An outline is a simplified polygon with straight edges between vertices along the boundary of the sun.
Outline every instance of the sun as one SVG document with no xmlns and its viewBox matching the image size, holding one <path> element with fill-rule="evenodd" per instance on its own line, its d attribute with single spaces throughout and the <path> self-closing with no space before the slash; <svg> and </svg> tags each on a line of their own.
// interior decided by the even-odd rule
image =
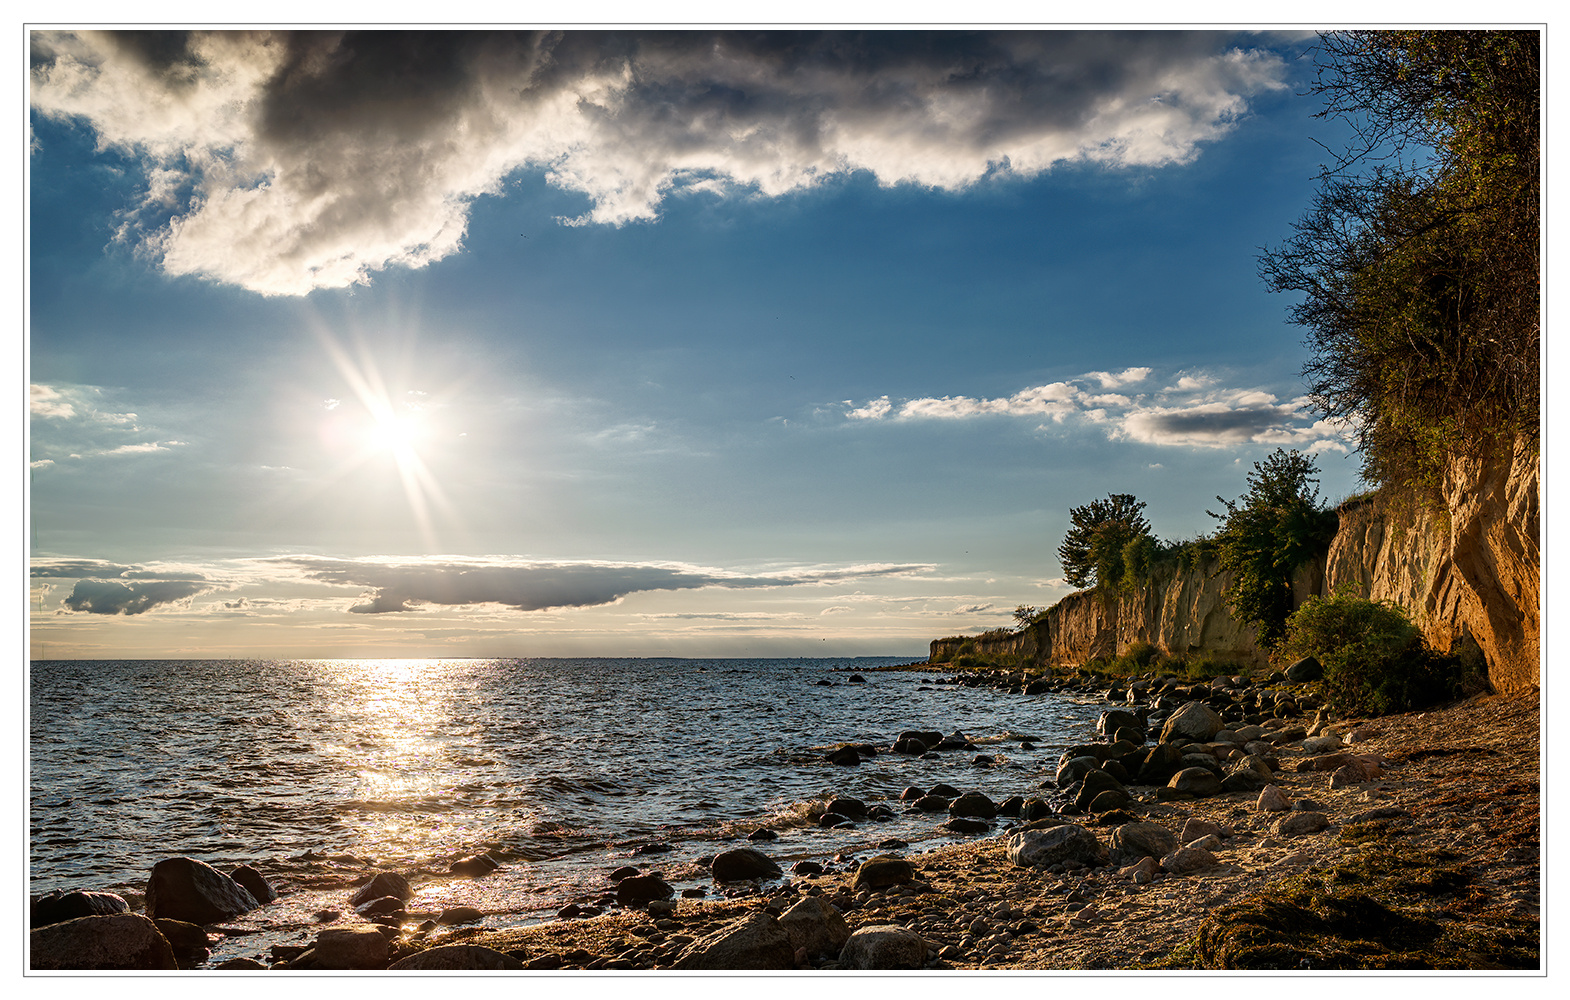
<svg viewBox="0 0 1570 1000">
<path fill-rule="evenodd" d="M 421 445 L 426 441 L 429 435 L 429 426 L 422 411 L 414 406 L 399 410 L 389 406 L 377 407 L 383 412 L 373 412 L 371 421 L 366 431 L 366 443 L 369 449 L 389 455 L 402 465 L 418 458 Z"/>
</svg>

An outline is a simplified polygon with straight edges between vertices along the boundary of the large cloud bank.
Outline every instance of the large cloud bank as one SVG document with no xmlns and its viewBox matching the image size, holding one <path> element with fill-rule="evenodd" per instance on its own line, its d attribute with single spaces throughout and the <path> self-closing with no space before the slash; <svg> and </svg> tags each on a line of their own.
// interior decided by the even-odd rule
<svg viewBox="0 0 1570 1000">
<path fill-rule="evenodd" d="M 175 275 L 198 275 L 273 296 L 360 283 L 388 265 L 420 267 L 460 250 L 472 201 L 521 168 L 540 169 L 555 185 L 587 196 L 589 210 L 568 222 L 617 224 L 655 218 L 662 200 L 686 189 L 782 195 L 852 171 L 869 171 L 882 184 L 910 183 L 955 190 L 997 173 L 1030 176 L 1068 162 L 1151 167 L 1186 162 L 1233 126 L 1253 94 L 1284 87 L 1285 65 L 1275 54 L 1233 47 L 1225 35 L 1197 32 L 334 32 L 34 32 L 30 100 L 39 114 L 88 122 L 102 146 L 143 158 L 147 182 L 142 203 L 126 208 L 119 233 Z"/>
</svg>

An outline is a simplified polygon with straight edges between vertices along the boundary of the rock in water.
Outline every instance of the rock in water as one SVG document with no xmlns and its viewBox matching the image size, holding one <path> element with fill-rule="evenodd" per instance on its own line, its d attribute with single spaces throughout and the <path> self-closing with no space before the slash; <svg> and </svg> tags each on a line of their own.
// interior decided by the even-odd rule
<svg viewBox="0 0 1570 1000">
<path fill-rule="evenodd" d="M 987 819 L 995 817 L 999 811 L 996 805 L 986 794 L 972 791 L 964 794 L 954 799 L 949 803 L 948 810 L 951 816 Z"/>
<path fill-rule="evenodd" d="M 473 877 L 477 877 L 487 874 L 500 868 L 500 864 L 487 854 L 482 854 L 452 862 L 448 871 L 455 874 Z"/>
<path fill-rule="evenodd" d="M 382 969 L 387 965 L 388 949 L 387 939 L 377 928 L 366 925 L 321 930 L 308 951 L 275 968 L 326 970 L 365 970 Z"/>
<path fill-rule="evenodd" d="M 717 854 L 711 865 L 711 874 L 715 881 L 742 881 L 761 878 L 773 878 L 782 874 L 780 867 L 772 859 L 758 851 L 748 848 L 738 848 Z"/>
<path fill-rule="evenodd" d="M 146 893 L 146 911 L 149 917 L 174 919 L 200 925 L 216 923 L 255 909 L 260 905 L 248 891 L 232 878 L 195 859 L 180 857 L 160 861 L 154 867 L 149 878 Z"/>
<path fill-rule="evenodd" d="M 150 919 L 139 914 L 118 913 L 85 916 L 34 929 L 30 934 L 29 963 L 33 970 L 173 970 L 178 968 L 171 946 Z"/>
<path fill-rule="evenodd" d="M 84 916 L 98 916 L 129 912 L 129 907 L 125 899 L 114 893 L 76 889 L 69 892 L 57 890 L 39 898 L 31 903 L 30 925 L 35 928 L 62 922 Z"/>
<path fill-rule="evenodd" d="M 253 867 L 248 865 L 242 865 L 230 872 L 230 877 L 247 890 L 259 903 L 264 904 L 275 901 L 278 897 L 277 893 L 263 875 Z"/>
<path fill-rule="evenodd" d="M 785 970 L 794 968 L 796 948 L 789 933 L 774 916 L 766 913 L 755 913 L 749 916 L 733 921 L 720 929 L 693 942 L 677 959 L 672 967 L 678 970 Z"/>
<path fill-rule="evenodd" d="M 925 940 L 914 932 L 898 925 L 874 925 L 858 929 L 850 936 L 840 954 L 839 963 L 841 969 L 868 970 L 919 969 L 925 964 L 928 948 Z"/>
<path fill-rule="evenodd" d="M 352 906 L 359 906 L 366 902 L 386 896 L 391 896 L 403 901 L 409 900 L 413 895 L 412 888 L 404 877 L 397 873 L 384 871 L 376 874 L 368 884 L 363 887 L 352 897 L 350 902 Z"/>
</svg>

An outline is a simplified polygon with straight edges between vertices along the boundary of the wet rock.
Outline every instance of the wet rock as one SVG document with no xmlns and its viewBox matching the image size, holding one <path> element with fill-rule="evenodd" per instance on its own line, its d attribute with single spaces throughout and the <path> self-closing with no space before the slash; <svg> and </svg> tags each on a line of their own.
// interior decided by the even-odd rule
<svg viewBox="0 0 1570 1000">
<path fill-rule="evenodd" d="M 499 862 L 487 854 L 482 854 L 452 862 L 448 871 L 453 874 L 471 877 L 478 877 L 494 871 L 501 867 Z"/>
<path fill-rule="evenodd" d="M 202 927 L 188 922 L 164 918 L 154 919 L 154 924 L 169 943 L 179 965 L 183 968 L 191 968 L 208 958 L 212 941 Z"/>
<path fill-rule="evenodd" d="M 1102 852 L 1101 844 L 1094 833 L 1077 824 L 1065 823 L 1048 829 L 1024 830 L 1010 836 L 1007 841 L 1007 851 L 1010 862 L 1019 867 L 1045 867 L 1070 861 L 1088 865 L 1099 862 Z"/>
<path fill-rule="evenodd" d="M 322 929 L 307 951 L 292 960 L 281 964 L 279 968 L 323 970 L 363 970 L 382 969 L 387 965 L 388 953 L 387 939 L 378 928 L 363 925 Z"/>
<path fill-rule="evenodd" d="M 851 766 L 860 765 L 861 757 L 857 750 L 851 747 L 842 747 L 824 754 L 825 759 L 832 764 L 843 766 Z"/>
<path fill-rule="evenodd" d="M 948 806 L 948 811 L 952 816 L 990 819 L 998 814 L 997 805 L 983 793 L 972 791 L 953 799 Z"/>
<path fill-rule="evenodd" d="M 31 902 L 30 925 L 35 928 L 85 916 L 101 916 L 130 911 L 125 898 L 113 893 L 98 891 L 76 889 L 68 892 L 56 890 Z"/>
<path fill-rule="evenodd" d="M 984 833 L 991 829 L 991 824 L 985 820 L 971 817 L 957 816 L 939 825 L 939 829 L 961 834 L 969 834 Z"/>
<path fill-rule="evenodd" d="M 1121 728 L 1139 726 L 1139 720 L 1133 713 L 1123 710 L 1116 709 L 1102 712 L 1097 721 L 1097 731 L 1104 735 L 1111 736 Z"/>
<path fill-rule="evenodd" d="M 913 931 L 896 925 L 876 925 L 860 928 L 850 936 L 839 956 L 839 965 L 841 969 L 864 970 L 919 969 L 925 964 L 929 948 L 925 940 Z"/>
<path fill-rule="evenodd" d="M 1023 797 L 1015 794 L 999 803 L 997 809 L 999 815 L 1010 816 L 1016 816 L 1020 815 L 1025 801 Z"/>
<path fill-rule="evenodd" d="M 779 834 L 771 829 L 764 828 L 754 831 L 748 835 L 747 839 L 752 842 L 773 841 L 779 839 Z"/>
<path fill-rule="evenodd" d="M 1181 748 L 1165 742 L 1152 747 L 1136 774 L 1136 784 L 1165 785 L 1180 768 L 1183 754 Z"/>
<path fill-rule="evenodd" d="M 834 812 L 826 812 L 820 815 L 817 822 L 819 826 L 826 829 L 854 825 L 848 817 Z"/>
<path fill-rule="evenodd" d="M 678 970 L 782 970 L 795 968 L 796 948 L 789 933 L 776 917 L 766 913 L 755 913 L 728 923 L 718 930 L 691 943 L 678 957 L 672 967 Z"/>
<path fill-rule="evenodd" d="M 385 896 L 370 900 L 354 908 L 357 914 L 368 919 L 390 916 L 403 913 L 404 901 L 394 896 Z"/>
<path fill-rule="evenodd" d="M 879 888 L 911 882 L 915 877 L 914 868 L 908 860 L 890 855 L 880 855 L 867 860 L 860 865 L 852 882 L 852 889 Z"/>
<path fill-rule="evenodd" d="M 278 899 L 278 894 L 265 877 L 256 869 L 249 865 L 243 865 L 236 868 L 230 873 L 230 877 L 243 887 L 261 904 L 273 902 Z"/>
<path fill-rule="evenodd" d="M 387 896 L 391 896 L 404 901 L 413 897 L 413 890 L 406 878 L 396 872 L 382 871 L 377 874 L 351 898 L 350 905 L 357 907 L 372 900 Z"/>
<path fill-rule="evenodd" d="M 737 848 L 717 854 L 710 868 L 711 874 L 716 881 L 725 882 L 777 877 L 783 872 L 775 861 L 762 853 L 749 848 Z"/>
<path fill-rule="evenodd" d="M 961 794 L 960 790 L 952 786 L 945 783 L 940 783 L 930 788 L 928 794 L 932 796 L 939 796 L 951 800 L 960 796 Z"/>
<path fill-rule="evenodd" d="M 1123 785 L 1111 774 L 1105 770 L 1097 769 L 1087 773 L 1074 800 L 1074 808 L 1086 812 L 1097 795 L 1109 790 L 1126 791 Z"/>
<path fill-rule="evenodd" d="M 635 866 L 625 865 L 617 868 L 608 874 L 609 881 L 618 882 L 626 878 L 640 874 L 641 870 Z"/>
<path fill-rule="evenodd" d="M 1128 808 L 1132 804 L 1130 797 L 1125 790 L 1118 789 L 1108 789 L 1101 792 L 1089 803 L 1088 810 L 1093 814 L 1098 815 Z"/>
<path fill-rule="evenodd" d="M 33 929 L 30 933 L 29 959 L 32 970 L 175 970 L 178 966 L 170 943 L 159 931 L 152 920 L 139 914 L 115 913 L 83 916 Z"/>
<path fill-rule="evenodd" d="M 854 821 L 865 820 L 868 816 L 869 811 L 867 806 L 862 800 L 851 797 L 839 796 L 830 800 L 827 806 L 827 811 L 836 813 Z"/>
<path fill-rule="evenodd" d="M 430 948 L 406 957 L 388 966 L 388 971 L 522 971 L 525 967 L 522 960 L 491 948 L 469 944 L 454 944 Z"/>
<path fill-rule="evenodd" d="M 642 908 L 652 901 L 670 899 L 675 893 L 675 888 L 657 874 L 629 876 L 618 883 L 616 892 L 617 900 L 624 908 Z"/>
<path fill-rule="evenodd" d="M 199 860 L 180 857 L 159 861 L 151 871 L 146 892 L 146 912 L 149 917 L 174 919 L 200 925 L 216 923 L 255 909 L 260 905 L 252 895 L 235 880 Z"/>
<path fill-rule="evenodd" d="M 818 862 L 807 860 L 803 860 L 794 863 L 791 868 L 792 874 L 805 875 L 822 874 L 825 870 L 824 866 Z"/>
<path fill-rule="evenodd" d="M 911 808 L 925 812 L 938 812 L 947 811 L 951 798 L 943 796 L 929 794 L 915 800 L 911 803 Z"/>
<path fill-rule="evenodd" d="M 1060 764 L 1055 774 L 1055 782 L 1059 788 L 1064 788 L 1073 783 L 1084 779 L 1087 774 L 1099 769 L 1101 761 L 1096 757 L 1087 755 L 1070 758 L 1066 756 Z"/>
<path fill-rule="evenodd" d="M 460 905 L 442 910 L 436 921 L 438 925 L 451 926 L 475 922 L 482 919 L 484 915 L 482 911 L 472 906 Z"/>
<path fill-rule="evenodd" d="M 912 802 L 925 796 L 926 792 L 919 788 L 912 786 L 908 786 L 900 793 L 900 801 Z"/>
</svg>

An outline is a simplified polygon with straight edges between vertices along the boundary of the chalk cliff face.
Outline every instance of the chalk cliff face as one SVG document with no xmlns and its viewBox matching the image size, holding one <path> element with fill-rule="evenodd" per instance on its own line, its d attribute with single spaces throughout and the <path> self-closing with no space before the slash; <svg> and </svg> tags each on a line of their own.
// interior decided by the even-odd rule
<svg viewBox="0 0 1570 1000">
<path fill-rule="evenodd" d="M 1300 569 L 1293 582 L 1297 604 L 1314 595 L 1328 595 L 1349 581 L 1362 596 L 1403 605 L 1436 649 L 1446 650 L 1467 635 L 1483 650 L 1494 689 L 1507 694 L 1537 687 L 1540 625 L 1539 464 L 1535 448 L 1522 441 L 1504 453 L 1480 460 L 1453 463 L 1444 484 L 1448 515 L 1393 507 L 1375 500 L 1353 501 L 1339 508 L 1340 526 L 1326 556 Z M 1114 657 L 1134 642 L 1147 642 L 1170 654 L 1203 654 L 1218 660 L 1263 667 L 1270 661 L 1249 630 L 1232 619 L 1222 595 L 1231 580 L 1210 564 L 1161 573 L 1144 589 L 1118 595 L 1076 592 L 1053 606 L 1036 626 L 1020 634 L 934 640 L 930 661 L 947 663 L 966 649 L 990 657 L 1009 656 L 1044 665 L 1069 666 Z"/>
</svg>

